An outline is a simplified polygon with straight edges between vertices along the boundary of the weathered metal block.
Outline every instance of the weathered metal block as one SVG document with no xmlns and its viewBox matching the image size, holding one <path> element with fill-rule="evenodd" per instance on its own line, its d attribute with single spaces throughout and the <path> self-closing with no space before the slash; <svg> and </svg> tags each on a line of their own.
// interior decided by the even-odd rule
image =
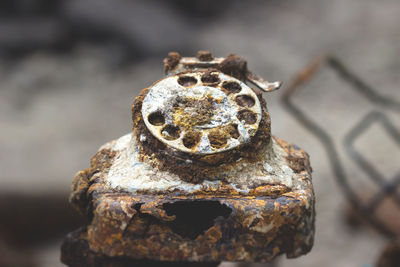
<svg viewBox="0 0 400 267">
<path fill-rule="evenodd" d="M 74 179 L 71 202 L 82 213 L 88 216 L 90 222 L 82 239 L 94 254 L 109 257 L 166 261 L 190 261 L 200 262 L 239 261 L 266 262 L 283 253 L 290 257 L 296 257 L 308 252 L 313 245 L 314 229 L 314 196 L 311 179 L 311 169 L 308 156 L 303 150 L 270 134 L 270 119 L 261 92 L 250 88 L 244 82 L 249 79 L 263 84 L 262 89 L 268 91 L 280 84 L 269 83 L 248 72 L 244 59 L 232 55 L 225 59 L 215 59 L 206 52 L 200 52 L 197 58 L 181 58 L 176 54 L 170 54 L 165 61 L 165 69 L 170 75 L 142 91 L 132 105 L 133 121 L 133 132 L 102 146 L 92 159 L 90 168 L 78 173 Z M 63 257 L 64 262 L 72 264 L 71 255 Z M 63 255 L 68 254 L 64 248 Z"/>
</svg>

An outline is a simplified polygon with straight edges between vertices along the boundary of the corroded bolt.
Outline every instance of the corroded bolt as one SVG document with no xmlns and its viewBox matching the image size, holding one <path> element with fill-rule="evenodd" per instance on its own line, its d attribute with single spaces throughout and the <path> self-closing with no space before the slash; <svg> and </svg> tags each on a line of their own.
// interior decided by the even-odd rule
<svg viewBox="0 0 400 267">
<path fill-rule="evenodd" d="M 164 71 L 167 72 L 175 68 L 178 64 L 181 58 L 180 54 L 177 52 L 169 52 L 168 55 L 168 57 L 164 59 Z"/>
<path fill-rule="evenodd" d="M 201 61 L 211 61 L 213 58 L 212 54 L 210 53 L 212 52 L 206 51 L 198 51 L 196 57 Z"/>
</svg>

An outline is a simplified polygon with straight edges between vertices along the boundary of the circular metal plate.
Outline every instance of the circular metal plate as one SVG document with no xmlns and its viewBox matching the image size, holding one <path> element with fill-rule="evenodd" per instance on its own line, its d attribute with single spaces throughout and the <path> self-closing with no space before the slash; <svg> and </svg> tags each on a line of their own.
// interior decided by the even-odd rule
<svg viewBox="0 0 400 267">
<path fill-rule="evenodd" d="M 194 72 L 171 76 L 165 78 L 152 85 L 143 101 L 142 110 L 142 115 L 146 126 L 155 137 L 162 142 L 180 151 L 196 154 L 211 154 L 226 151 L 234 148 L 249 141 L 251 136 L 254 136 L 257 131 L 261 117 L 261 108 L 259 100 L 253 90 L 244 83 L 228 75 L 216 71 L 214 72 Z"/>
</svg>

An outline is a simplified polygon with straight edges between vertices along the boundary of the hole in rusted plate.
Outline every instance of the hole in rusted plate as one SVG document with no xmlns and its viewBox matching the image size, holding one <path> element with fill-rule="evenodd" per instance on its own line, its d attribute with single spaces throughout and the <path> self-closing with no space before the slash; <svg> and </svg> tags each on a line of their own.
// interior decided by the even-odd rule
<svg viewBox="0 0 400 267">
<path fill-rule="evenodd" d="M 255 101 L 252 96 L 246 95 L 238 95 L 235 100 L 238 105 L 244 107 L 253 107 L 255 105 Z"/>
<path fill-rule="evenodd" d="M 198 132 L 192 131 L 188 131 L 183 138 L 183 145 L 188 148 L 190 149 L 194 147 L 199 143 L 201 136 L 202 135 Z"/>
<path fill-rule="evenodd" d="M 240 121 L 244 121 L 247 124 L 253 124 L 257 121 L 257 117 L 256 114 L 249 110 L 242 110 L 238 112 L 238 118 Z"/>
<path fill-rule="evenodd" d="M 148 120 L 152 125 L 159 126 L 163 125 L 165 122 L 165 121 L 164 117 L 162 113 L 158 111 L 152 113 L 148 116 Z"/>
<path fill-rule="evenodd" d="M 225 82 L 221 85 L 223 86 L 221 87 L 228 91 L 228 93 L 237 93 L 241 91 L 241 87 L 239 83 L 235 82 Z"/>
<path fill-rule="evenodd" d="M 227 133 L 221 129 L 217 129 L 210 131 L 210 133 L 208 134 L 208 138 L 211 146 L 214 148 L 219 149 L 224 147 L 227 143 L 229 137 Z"/>
<path fill-rule="evenodd" d="M 195 85 L 197 83 L 197 79 L 193 77 L 189 76 L 181 76 L 180 78 L 179 76 L 178 83 L 181 85 L 185 87 L 187 87 Z"/>
<path fill-rule="evenodd" d="M 181 201 L 173 203 L 166 203 L 162 205 L 168 216 L 176 215 L 176 219 L 168 224 L 174 232 L 185 238 L 195 239 L 198 236 L 204 233 L 205 231 L 213 226 L 216 220 L 226 218 L 231 214 L 232 210 L 227 206 L 216 201 Z"/>
<path fill-rule="evenodd" d="M 165 139 L 170 140 L 174 140 L 178 139 L 180 135 L 180 131 L 179 127 L 178 127 L 171 125 L 167 125 L 161 130 L 161 134 Z"/>
<path fill-rule="evenodd" d="M 235 124 L 231 124 L 226 126 L 226 131 L 230 136 L 231 137 L 235 139 L 239 138 L 240 135 L 237 127 L 239 127 Z"/>
</svg>

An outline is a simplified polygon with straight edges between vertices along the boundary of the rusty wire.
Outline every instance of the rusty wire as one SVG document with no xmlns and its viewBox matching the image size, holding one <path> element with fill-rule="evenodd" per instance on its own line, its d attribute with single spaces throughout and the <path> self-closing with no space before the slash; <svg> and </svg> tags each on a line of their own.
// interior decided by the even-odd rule
<svg viewBox="0 0 400 267">
<path fill-rule="evenodd" d="M 368 129 L 374 123 L 380 123 L 390 136 L 400 145 L 400 132 L 391 123 L 388 117 L 384 113 L 376 111 L 372 111 L 364 117 L 346 136 L 344 140 L 344 146 L 347 152 L 359 166 L 381 189 L 373 198 L 373 200 L 365 207 L 366 211 L 373 212 L 378 205 L 384 198 L 386 196 L 391 195 L 398 205 L 400 206 L 400 196 L 396 194 L 396 189 L 400 182 L 400 172 L 394 177 L 388 181 L 385 180 L 384 175 L 377 170 L 354 146 L 354 144 L 358 137 Z"/>
<path fill-rule="evenodd" d="M 393 99 L 381 95 L 351 71 L 338 59 L 332 56 L 321 56 L 309 64 L 297 75 L 293 81 L 284 91 L 282 99 L 283 104 L 294 118 L 298 121 L 312 134 L 320 141 L 327 155 L 336 181 L 346 198 L 359 213 L 373 226 L 384 235 L 392 238 L 394 234 L 374 212 L 377 206 L 388 196 L 393 196 L 396 204 L 400 207 L 400 196 L 396 195 L 396 190 L 400 185 L 400 172 L 389 181 L 385 181 L 383 175 L 355 149 L 354 144 L 358 137 L 376 122 L 381 123 L 384 128 L 400 147 L 400 133 L 390 122 L 389 118 L 383 112 L 373 111 L 368 114 L 357 124 L 352 128 L 346 136 L 343 143 L 345 150 L 361 169 L 364 169 L 371 179 L 375 182 L 379 189 L 370 202 L 366 204 L 362 202 L 357 193 L 350 185 L 350 178 L 346 173 L 337 149 L 331 136 L 325 130 L 302 111 L 292 99 L 294 93 L 302 88 L 304 84 L 310 81 L 323 64 L 327 64 L 327 66 L 333 70 L 345 81 L 350 84 L 352 89 L 358 92 L 373 104 L 396 112 L 400 112 L 400 103 Z"/>
</svg>

